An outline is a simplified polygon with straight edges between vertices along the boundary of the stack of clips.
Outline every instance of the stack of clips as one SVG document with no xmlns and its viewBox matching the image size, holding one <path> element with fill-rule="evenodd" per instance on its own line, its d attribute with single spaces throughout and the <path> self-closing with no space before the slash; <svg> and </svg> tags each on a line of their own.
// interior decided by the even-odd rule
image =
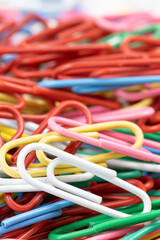
<svg viewBox="0 0 160 240">
<path fill-rule="evenodd" d="M 160 239 L 160 114 L 160 19 L 148 13 L 142 12 L 124 15 L 94 18 L 85 16 L 81 14 L 60 17 L 56 19 L 45 19 L 35 14 L 29 14 L 18 20 L 11 20 L 1 17 L 0 24 L 0 239 L 45 240 L 72 240 L 76 239 L 83 240 L 156 240 Z"/>
</svg>

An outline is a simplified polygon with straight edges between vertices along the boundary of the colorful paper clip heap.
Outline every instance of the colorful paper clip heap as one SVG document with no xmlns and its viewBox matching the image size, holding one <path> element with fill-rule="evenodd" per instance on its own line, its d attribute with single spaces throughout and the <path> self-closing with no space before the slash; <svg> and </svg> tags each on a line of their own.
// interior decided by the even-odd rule
<svg viewBox="0 0 160 240">
<path fill-rule="evenodd" d="M 0 38 L 0 186 L 0 239 L 63 240 L 77 239 L 102 240 L 116 239 L 131 240 L 143 240 L 160 239 L 160 135 L 160 19 L 144 12 L 124 15 L 94 18 L 78 14 L 72 17 L 64 15 L 53 21 L 43 19 L 35 14 L 26 15 L 19 21 L 9 20 L 5 17 L 1 19 Z"/>
</svg>

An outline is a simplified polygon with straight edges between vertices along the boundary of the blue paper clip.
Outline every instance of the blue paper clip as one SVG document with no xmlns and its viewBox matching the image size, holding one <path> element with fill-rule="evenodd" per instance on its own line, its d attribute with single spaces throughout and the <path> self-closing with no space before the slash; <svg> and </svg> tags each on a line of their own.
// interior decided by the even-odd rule
<svg viewBox="0 0 160 240">
<path fill-rule="evenodd" d="M 100 79 L 96 78 L 86 78 L 78 79 L 58 80 L 46 80 L 39 83 L 38 82 L 38 86 L 42 87 L 51 88 L 62 88 L 71 87 L 73 92 L 78 93 L 91 93 L 108 90 L 113 90 L 119 88 L 131 86 L 138 84 L 152 83 L 156 82 L 160 82 L 160 75 L 155 75 L 151 76 L 134 76 L 111 78 Z"/>
</svg>

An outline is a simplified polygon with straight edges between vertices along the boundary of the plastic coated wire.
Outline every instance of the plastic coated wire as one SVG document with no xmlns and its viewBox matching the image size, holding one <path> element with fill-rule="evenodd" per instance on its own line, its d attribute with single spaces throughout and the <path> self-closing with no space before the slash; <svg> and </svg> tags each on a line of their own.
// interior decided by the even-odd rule
<svg viewBox="0 0 160 240">
<path fill-rule="evenodd" d="M 3 234 L 17 229 L 31 225 L 35 223 L 40 222 L 44 220 L 57 217 L 61 215 L 62 213 L 62 211 L 60 210 L 56 210 L 58 211 L 49 212 L 51 213 L 44 214 L 41 216 L 37 216 L 39 217 L 34 218 L 21 222 L 17 224 L 15 224 L 9 227 L 5 227 L 1 226 L 0 229 L 0 235 L 4 235 Z"/>
<path fill-rule="evenodd" d="M 52 212 L 56 210 L 71 206 L 74 204 L 66 200 L 63 200 L 58 202 L 50 204 L 46 204 L 31 210 L 24 213 L 19 214 L 14 216 L 10 218 L 8 218 L 2 221 L 1 224 L 4 227 L 9 227 L 13 225 L 21 222 L 24 221 L 40 216 L 47 213 Z"/>
<path fill-rule="evenodd" d="M 153 231 L 154 230 L 159 229 L 160 227 L 160 220 L 159 220 L 155 222 L 154 222 L 147 226 L 133 233 L 128 235 L 128 236 L 121 238 L 121 240 L 128 240 L 132 239 L 133 240 L 137 240 L 139 239 L 148 233 Z"/>
<path fill-rule="evenodd" d="M 56 81 L 56 80 L 43 81 L 38 84 L 38 85 L 42 87 L 53 88 L 57 88 L 72 87 L 73 92 L 80 93 L 87 93 L 116 89 L 122 87 L 132 86 L 132 85 L 148 83 L 159 82 L 160 80 L 160 75 L 155 75 L 151 76 L 137 76 L 125 77 L 102 79 L 93 78 L 81 79 L 76 79 L 70 80 L 68 79 L 64 81 L 65 80 L 60 80 Z"/>
<path fill-rule="evenodd" d="M 76 224 L 71 224 L 61 227 L 50 232 L 49 237 L 50 240 L 61 239 L 66 239 L 77 238 L 85 236 L 89 236 L 92 235 L 97 234 L 105 230 L 108 230 L 117 229 L 117 227 L 121 228 L 124 226 L 129 226 L 150 220 L 154 219 L 159 216 L 160 216 L 160 210 L 153 210 L 149 213 L 141 214 L 137 213 L 143 208 L 143 204 L 139 204 L 122 211 L 129 213 L 134 212 L 136 212 L 136 214 L 133 216 L 125 218 L 118 219 L 114 219 L 106 216 L 105 215 L 101 215 L 86 219 L 75 223 Z M 153 208 L 157 206 L 158 206 L 160 200 L 158 199 L 152 201 L 152 206 Z M 83 228 L 89 225 L 90 222 L 90 227 L 86 229 L 76 231 L 72 231 L 78 229 Z"/>
</svg>

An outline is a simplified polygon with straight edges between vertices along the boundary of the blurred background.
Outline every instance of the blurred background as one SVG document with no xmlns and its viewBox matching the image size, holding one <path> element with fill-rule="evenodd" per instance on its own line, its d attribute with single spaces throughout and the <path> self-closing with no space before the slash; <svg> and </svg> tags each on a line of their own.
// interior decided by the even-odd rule
<svg viewBox="0 0 160 240">
<path fill-rule="evenodd" d="M 156 15 L 160 15 L 160 0 L 0 0 L 0 11 L 7 9 L 8 10 L 9 9 L 16 12 L 16 11 L 31 12 L 35 12 L 47 17 L 47 14 L 51 16 L 55 16 L 60 13 L 65 11 L 69 11 L 73 10 L 82 11 L 90 15 L 106 15 L 121 13 L 128 13 L 138 11 L 149 11 L 154 14 Z"/>
</svg>

